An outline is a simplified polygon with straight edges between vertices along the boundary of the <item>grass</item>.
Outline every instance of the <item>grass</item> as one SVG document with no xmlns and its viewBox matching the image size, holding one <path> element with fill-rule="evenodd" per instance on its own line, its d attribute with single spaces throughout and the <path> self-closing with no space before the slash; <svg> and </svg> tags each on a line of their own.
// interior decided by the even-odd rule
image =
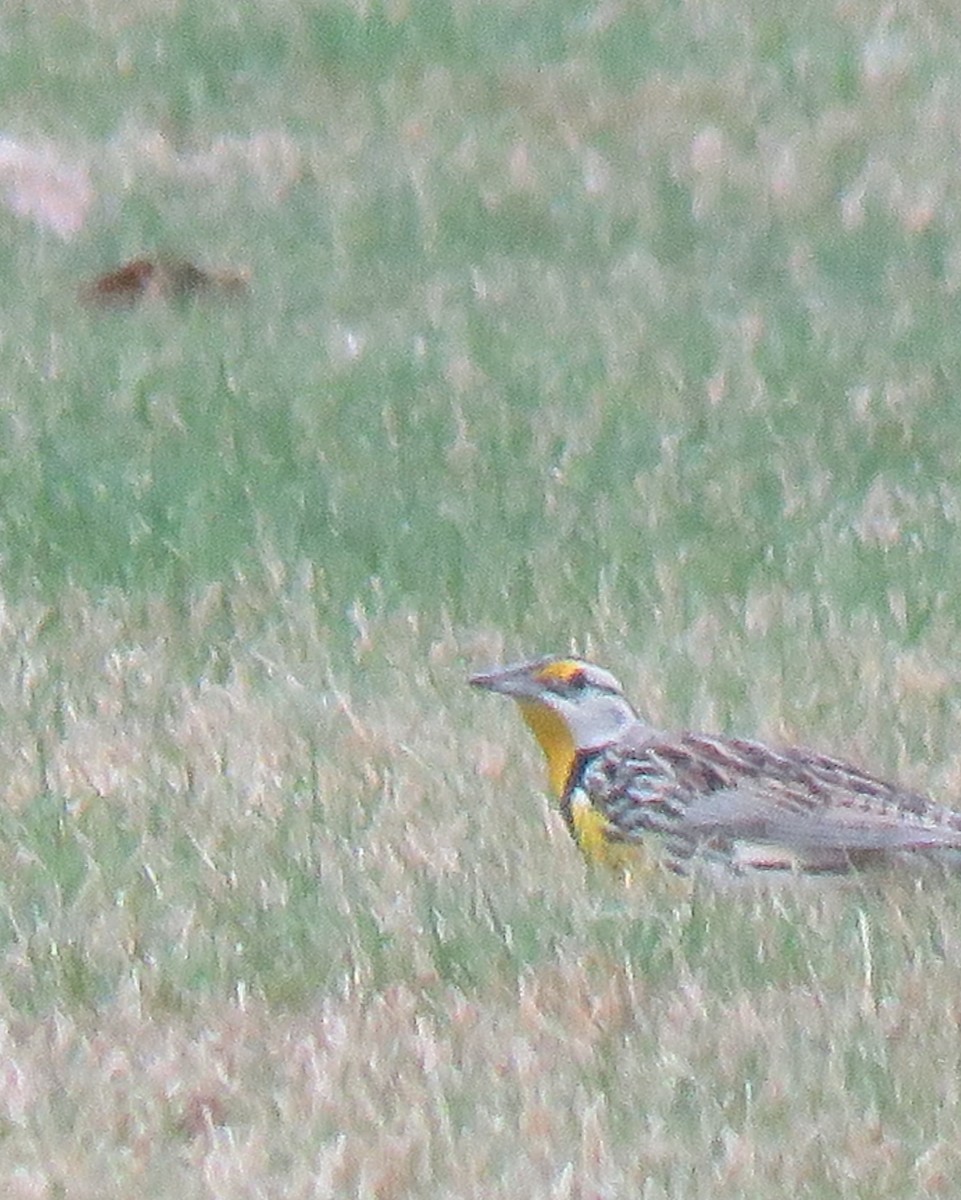
<svg viewBox="0 0 961 1200">
<path fill-rule="evenodd" d="M 0 160 L 0 272 L 7 286 L 0 350 L 0 776 L 0 1182 L 12 1200 L 107 1197 L 571 1197 L 909 1197 L 953 1194 L 959 1185 L 959 887 L 938 875 L 717 889 L 623 888 L 588 873 L 538 790 L 540 765 L 514 713 L 463 686 L 471 666 L 575 645 L 615 668 L 653 721 L 803 741 L 952 800 L 959 794 L 958 318 L 958 33 L 947 12 L 856 4 L 474 5 L 454 0 L 254 5 L 101 3 L 79 13 L 40 3 L 0 15 L 0 93 L 7 137 L 44 154 L 46 187 L 79 213 L 74 237 L 57 237 L 46 191 Z M 167 250 L 252 274 L 248 300 L 94 313 L 76 303 L 79 284 L 124 259 Z"/>
</svg>

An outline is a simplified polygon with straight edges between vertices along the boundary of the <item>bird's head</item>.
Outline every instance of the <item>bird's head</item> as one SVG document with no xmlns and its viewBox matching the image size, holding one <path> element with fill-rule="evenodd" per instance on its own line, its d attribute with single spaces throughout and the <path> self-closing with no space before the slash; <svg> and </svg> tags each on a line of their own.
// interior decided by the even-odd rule
<svg viewBox="0 0 961 1200">
<path fill-rule="evenodd" d="M 551 790 L 559 797 L 563 794 L 577 753 L 609 746 L 638 718 L 616 678 L 604 669 L 579 658 L 544 657 L 533 661 L 493 669 L 472 676 L 469 681 L 473 686 L 509 696 L 517 702 L 525 720 L 535 735 L 546 757 Z"/>
</svg>

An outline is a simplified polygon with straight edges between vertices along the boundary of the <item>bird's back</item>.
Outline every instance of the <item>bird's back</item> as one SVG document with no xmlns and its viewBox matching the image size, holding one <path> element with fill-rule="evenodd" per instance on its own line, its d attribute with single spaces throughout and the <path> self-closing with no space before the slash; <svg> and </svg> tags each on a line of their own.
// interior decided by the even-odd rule
<svg viewBox="0 0 961 1200">
<path fill-rule="evenodd" d="M 729 866 L 794 867 L 811 870 L 836 870 L 903 853 L 961 849 L 961 813 L 918 793 L 885 782 L 844 761 L 797 748 L 775 749 L 758 742 L 685 732 L 677 735 L 660 734 L 639 723 L 609 747 L 584 755 L 574 783 L 605 818 L 615 836 L 631 841 L 655 835 L 665 838 L 674 865 L 681 865 L 702 850 L 723 858 Z"/>
</svg>

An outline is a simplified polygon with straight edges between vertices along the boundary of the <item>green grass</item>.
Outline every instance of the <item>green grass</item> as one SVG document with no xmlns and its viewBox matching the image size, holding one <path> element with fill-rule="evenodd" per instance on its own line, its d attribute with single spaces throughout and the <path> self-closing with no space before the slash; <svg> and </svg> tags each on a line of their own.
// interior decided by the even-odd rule
<svg viewBox="0 0 961 1200">
<path fill-rule="evenodd" d="M 47 154 L 46 172 L 86 171 L 93 201 L 72 240 L 24 212 L 24 182 L 0 154 L 0 272 L 6 297 L 0 351 L 0 741 L 0 1192 L 20 1198 L 457 1197 L 881 1198 L 955 1194 L 961 1179 L 958 1015 L 961 890 L 936 874 L 727 889 L 624 888 L 587 872 L 539 791 L 540 764 L 513 711 L 464 687 L 471 666 L 574 646 L 615 668 L 652 720 L 799 741 L 843 754 L 952 801 L 958 796 L 961 457 L 957 112 L 961 103 L 960 36 L 947 8 L 724 3 L 578 6 L 419 0 L 373 3 L 155 4 L 40 5 L 0 14 L 0 88 L 5 136 Z M 125 259 L 158 251 L 252 272 L 248 299 L 100 314 L 77 304 L 79 284 Z"/>
</svg>

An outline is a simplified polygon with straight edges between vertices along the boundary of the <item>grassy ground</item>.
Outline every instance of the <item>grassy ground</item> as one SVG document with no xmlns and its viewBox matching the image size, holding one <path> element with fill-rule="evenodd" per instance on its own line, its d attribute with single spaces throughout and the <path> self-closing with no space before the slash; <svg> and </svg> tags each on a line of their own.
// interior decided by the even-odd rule
<svg viewBox="0 0 961 1200">
<path fill-rule="evenodd" d="M 541 767 L 513 712 L 463 686 L 472 665 L 574 646 L 615 667 L 652 720 L 805 741 L 954 800 L 961 790 L 959 640 L 961 193 L 961 38 L 948 9 L 851 3 L 474 4 L 447 0 L 365 4 L 99 3 L 78 9 L 39 2 L 0 13 L 1 133 L 44 156 L 61 208 L 0 159 L 0 648 L 0 778 L 0 1191 L 14 1199 L 298 1197 L 767 1198 L 952 1196 L 961 1185 L 961 888 L 935 875 L 676 894 L 662 885 L 626 890 L 588 874 L 538 791 Z M 78 285 L 121 260 L 160 250 L 252 272 L 249 299 L 101 314 L 77 304 Z"/>
</svg>

